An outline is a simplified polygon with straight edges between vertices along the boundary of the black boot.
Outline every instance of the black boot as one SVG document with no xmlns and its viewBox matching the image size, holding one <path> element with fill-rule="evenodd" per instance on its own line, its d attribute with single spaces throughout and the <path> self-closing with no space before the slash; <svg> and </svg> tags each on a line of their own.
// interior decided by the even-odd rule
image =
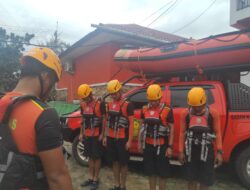
<svg viewBox="0 0 250 190">
<path fill-rule="evenodd" d="M 114 187 L 109 189 L 110 190 L 120 190 L 120 187 L 118 186 L 119 187 L 115 186 Z"/>
<path fill-rule="evenodd" d="M 89 179 L 85 181 L 81 184 L 81 187 L 86 187 L 92 185 L 93 181 L 94 180 Z"/>
<path fill-rule="evenodd" d="M 91 185 L 91 186 L 90 190 L 94 190 L 98 189 L 99 183 L 98 181 L 93 181 Z"/>
</svg>

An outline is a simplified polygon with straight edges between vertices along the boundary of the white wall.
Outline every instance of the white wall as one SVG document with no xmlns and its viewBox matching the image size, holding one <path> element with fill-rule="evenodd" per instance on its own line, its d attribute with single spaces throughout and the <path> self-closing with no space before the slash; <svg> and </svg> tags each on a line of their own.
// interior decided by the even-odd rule
<svg viewBox="0 0 250 190">
<path fill-rule="evenodd" d="M 250 88 L 250 73 L 247 74 L 249 75 L 243 76 L 241 78 L 241 83 L 248 85 Z"/>
<path fill-rule="evenodd" d="M 250 19 L 250 7 L 245 8 L 240 10 L 237 10 L 237 1 L 239 0 L 230 0 L 230 25 L 236 27 L 237 27 L 236 25 L 237 21 L 238 21 L 248 18 Z"/>
</svg>

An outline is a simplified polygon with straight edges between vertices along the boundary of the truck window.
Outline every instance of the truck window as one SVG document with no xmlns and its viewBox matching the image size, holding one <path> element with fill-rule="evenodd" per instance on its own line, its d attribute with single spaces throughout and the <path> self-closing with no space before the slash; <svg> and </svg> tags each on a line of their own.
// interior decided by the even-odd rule
<svg viewBox="0 0 250 190">
<path fill-rule="evenodd" d="M 148 103 L 147 97 L 146 94 L 146 88 L 144 89 L 142 89 L 138 91 L 131 95 L 129 95 L 128 100 L 133 103 L 135 109 L 140 109 L 145 105 Z M 166 86 L 162 86 L 161 88 L 164 93 L 165 87 Z"/>
<path fill-rule="evenodd" d="M 133 94 L 128 97 L 128 100 L 133 103 L 135 109 L 140 109 L 145 105 L 148 103 L 146 95 L 146 88 L 144 91 L 144 89 L 142 90 L 137 92 Z"/>
<path fill-rule="evenodd" d="M 188 91 L 192 88 L 190 87 L 186 87 L 184 88 L 170 88 L 171 94 L 171 106 L 174 108 L 180 107 L 181 108 L 188 107 L 187 102 L 187 97 Z M 206 91 L 207 96 L 209 105 L 214 103 L 214 98 L 210 89 L 205 89 Z"/>
</svg>

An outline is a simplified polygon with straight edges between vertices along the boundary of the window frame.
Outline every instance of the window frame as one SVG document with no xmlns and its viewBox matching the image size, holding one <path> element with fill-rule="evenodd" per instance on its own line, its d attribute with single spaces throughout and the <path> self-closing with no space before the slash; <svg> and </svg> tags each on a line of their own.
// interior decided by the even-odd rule
<svg viewBox="0 0 250 190">
<path fill-rule="evenodd" d="M 170 106 L 173 108 L 186 108 L 188 107 L 187 100 L 187 94 L 190 89 L 194 87 L 201 87 L 205 89 L 207 97 L 208 97 L 208 105 L 214 104 L 215 103 L 215 99 L 213 94 L 211 90 L 215 88 L 213 85 L 199 85 L 201 86 L 193 85 L 183 85 L 181 86 L 171 86 L 169 87 L 170 97 Z M 183 93 L 181 96 L 182 99 L 177 102 L 180 104 L 178 104 L 175 102 L 176 98 L 174 97 L 172 92 L 177 92 L 177 91 L 181 92 L 186 91 L 185 96 Z"/>
<path fill-rule="evenodd" d="M 237 0 L 237 11 L 242 10 L 248 7 L 250 7 L 250 0 Z"/>
<path fill-rule="evenodd" d="M 148 105 L 147 104 L 148 102 L 146 94 L 147 88 L 147 87 L 143 88 L 142 88 L 137 91 L 134 92 L 130 94 L 126 97 L 132 104 L 133 102 L 135 109 L 142 109 L 143 106 L 144 105 Z M 133 101 L 131 101 L 131 98 L 137 94 L 138 94 L 141 93 L 145 93 L 145 100 L 146 100 L 145 104 L 144 103 L 144 101 L 139 102 Z M 164 93 L 166 89 L 166 88 L 165 86 L 161 86 L 162 92 Z M 143 104 L 142 106 L 138 106 L 134 104 L 137 104 Z"/>
</svg>

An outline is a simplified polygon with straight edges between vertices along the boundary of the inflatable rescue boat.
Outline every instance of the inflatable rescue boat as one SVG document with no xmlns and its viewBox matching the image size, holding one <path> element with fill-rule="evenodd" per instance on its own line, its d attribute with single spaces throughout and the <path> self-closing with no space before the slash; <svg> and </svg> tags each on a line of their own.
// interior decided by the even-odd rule
<svg viewBox="0 0 250 190">
<path fill-rule="evenodd" d="M 224 68 L 243 68 L 250 69 L 250 32 L 243 33 L 239 32 L 233 32 L 198 40 L 191 40 L 180 43 L 170 43 L 165 46 L 156 48 L 132 49 L 121 49 L 116 52 L 114 59 L 119 66 L 135 72 L 142 72 L 146 74 L 178 72 L 188 70 L 195 70 L 199 66 L 204 70 Z"/>
</svg>

